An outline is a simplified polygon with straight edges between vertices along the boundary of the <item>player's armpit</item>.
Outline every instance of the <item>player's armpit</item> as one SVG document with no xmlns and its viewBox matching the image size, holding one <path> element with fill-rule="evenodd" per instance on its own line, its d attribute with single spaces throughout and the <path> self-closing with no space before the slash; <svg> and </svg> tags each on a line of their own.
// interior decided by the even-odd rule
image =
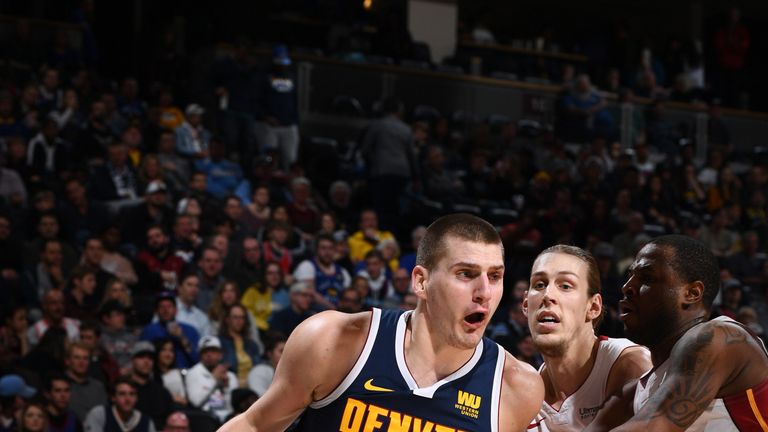
<svg viewBox="0 0 768 432">
<path fill-rule="evenodd" d="M 724 385 L 734 376 L 734 372 L 743 369 L 744 358 L 742 353 L 744 346 L 738 346 L 749 342 L 745 339 L 734 340 L 730 326 L 714 322 L 709 322 L 699 326 L 685 334 L 672 351 L 669 360 L 671 364 L 664 381 L 637 414 L 615 431 L 684 431 L 697 419 L 713 400 Z"/>
<path fill-rule="evenodd" d="M 618 391 L 613 394 L 608 396 L 600 408 L 595 418 L 585 430 L 585 432 L 599 432 L 608 431 L 622 424 L 632 417 L 634 413 L 632 408 L 635 391 L 637 384 L 637 378 L 628 382 Z"/>
<path fill-rule="evenodd" d="M 637 379 L 649 371 L 653 367 L 649 350 L 641 346 L 634 346 L 624 350 L 612 367 L 606 385 L 606 394 L 610 396 L 616 393 L 621 393 L 626 384 Z"/>
<path fill-rule="evenodd" d="M 507 353 L 504 371 L 499 414 L 500 418 L 500 432 L 513 432 L 525 431 L 528 426 L 539 411 L 544 400 L 544 385 L 539 373 L 531 366 L 516 359 Z"/>
<path fill-rule="evenodd" d="M 220 431 L 225 432 L 271 432 L 284 431 L 314 400 L 318 400 L 337 386 L 352 367 L 362 347 L 358 335 L 362 335 L 363 344 L 367 330 L 362 323 L 368 323 L 370 314 L 358 314 L 352 315 L 335 312 L 324 312 L 307 320 L 295 329 L 286 344 L 272 383 L 266 393 L 260 398 L 242 415 L 227 423 Z"/>
</svg>

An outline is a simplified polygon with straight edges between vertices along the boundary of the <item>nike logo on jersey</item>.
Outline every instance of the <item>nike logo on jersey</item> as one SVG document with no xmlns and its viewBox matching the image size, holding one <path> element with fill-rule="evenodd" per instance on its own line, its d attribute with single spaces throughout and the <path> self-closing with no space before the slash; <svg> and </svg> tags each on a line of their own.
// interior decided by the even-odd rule
<svg viewBox="0 0 768 432">
<path fill-rule="evenodd" d="M 364 383 L 364 387 L 366 390 L 380 392 L 393 392 L 393 390 L 391 389 L 377 386 L 372 383 L 373 379 L 369 379 Z"/>
</svg>

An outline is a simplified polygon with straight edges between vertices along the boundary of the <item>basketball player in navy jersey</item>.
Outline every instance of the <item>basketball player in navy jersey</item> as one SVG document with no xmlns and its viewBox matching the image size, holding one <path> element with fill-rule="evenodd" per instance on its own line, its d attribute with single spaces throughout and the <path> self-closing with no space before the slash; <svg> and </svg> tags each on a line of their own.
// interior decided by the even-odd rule
<svg viewBox="0 0 768 432">
<path fill-rule="evenodd" d="M 635 379 L 651 368 L 650 354 L 647 349 L 628 340 L 595 336 L 595 329 L 600 323 L 603 311 L 600 276 L 596 261 L 590 253 L 578 247 L 566 245 L 557 245 L 544 250 L 535 260 L 531 271 L 530 284 L 523 302 L 523 311 L 527 314 L 533 342 L 542 354 L 546 363 L 539 369 L 545 386 L 545 399 L 540 412 L 528 429 L 539 432 L 548 431 L 559 432 L 582 431 L 594 418 L 606 397 L 620 391 L 626 383 Z"/>
<path fill-rule="evenodd" d="M 712 303 L 719 289 L 719 271 L 716 258 L 702 243 L 685 236 L 674 235 L 656 238 L 642 248 L 630 268 L 629 279 L 622 288 L 624 298 L 620 302 L 622 320 L 629 338 L 650 348 L 654 368 L 634 384 L 628 384 L 622 393 L 610 399 L 586 431 L 614 430 L 619 431 L 768 431 L 768 353 L 761 341 L 744 326 L 726 317 L 709 320 Z"/>
<path fill-rule="evenodd" d="M 412 272 L 413 288 L 419 299 L 415 311 L 374 311 L 355 314 L 345 314 L 332 311 L 323 312 L 302 323 L 289 338 L 269 391 L 244 413 L 223 426 L 222 431 L 283 431 L 306 409 L 298 427 L 302 431 L 427 431 L 438 432 L 461 431 L 523 431 L 540 408 L 543 397 L 543 385 L 539 376 L 530 366 L 519 361 L 482 335 L 502 296 L 504 264 L 501 240 L 493 226 L 475 216 L 456 214 L 440 218 L 429 227 L 419 246 L 416 266 Z"/>
</svg>

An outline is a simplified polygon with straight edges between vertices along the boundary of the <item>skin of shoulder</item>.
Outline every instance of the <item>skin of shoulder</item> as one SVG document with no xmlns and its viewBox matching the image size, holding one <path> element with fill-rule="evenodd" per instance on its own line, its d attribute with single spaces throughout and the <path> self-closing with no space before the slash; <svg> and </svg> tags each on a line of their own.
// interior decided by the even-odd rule
<svg viewBox="0 0 768 432">
<path fill-rule="evenodd" d="M 506 353 L 499 413 L 500 431 L 508 432 L 525 430 L 540 409 L 544 399 L 544 384 L 538 372 L 530 365 L 514 358 L 510 353 Z"/>
<path fill-rule="evenodd" d="M 327 396 L 338 386 L 354 365 L 363 349 L 370 328 L 371 312 L 346 314 L 334 311 L 325 311 L 306 320 L 296 328 L 287 341 L 272 383 L 266 393 L 243 414 L 233 419 L 221 428 L 222 432 L 239 431 L 268 432 L 285 430 L 301 413 L 310 404 Z"/>
<path fill-rule="evenodd" d="M 684 431 L 695 421 L 714 399 L 737 394 L 768 379 L 768 358 L 753 337 L 740 326 L 717 321 L 710 321 L 695 327 L 684 334 L 672 351 L 668 360 L 671 364 L 665 380 L 640 411 L 615 431 Z M 634 391 L 626 391 L 623 396 L 626 400 L 619 402 L 616 406 L 626 406 L 634 396 Z M 597 428 L 587 430 L 606 430 Z"/>
<path fill-rule="evenodd" d="M 621 391 L 625 384 L 638 378 L 647 372 L 653 367 L 650 352 L 647 348 L 640 346 L 634 346 L 626 349 L 622 352 L 613 365 L 606 384 L 606 395 L 610 396 Z"/>
</svg>

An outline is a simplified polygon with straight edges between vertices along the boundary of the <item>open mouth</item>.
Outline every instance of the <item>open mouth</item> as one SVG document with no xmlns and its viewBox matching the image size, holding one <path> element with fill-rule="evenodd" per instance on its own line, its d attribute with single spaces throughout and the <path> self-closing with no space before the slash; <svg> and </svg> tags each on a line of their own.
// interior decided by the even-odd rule
<svg viewBox="0 0 768 432">
<path fill-rule="evenodd" d="M 619 303 L 620 319 L 624 319 L 625 318 L 630 314 L 634 312 L 634 305 L 632 305 L 629 301 L 625 300 L 620 300 Z"/>
<path fill-rule="evenodd" d="M 484 320 L 485 316 L 485 313 L 480 312 L 476 312 L 468 315 L 464 318 L 465 321 L 470 324 L 476 324 L 480 323 Z"/>
<path fill-rule="evenodd" d="M 560 321 L 559 317 L 555 314 L 551 312 L 544 311 L 537 315 L 537 321 L 540 323 L 551 324 L 560 323 Z"/>
</svg>

